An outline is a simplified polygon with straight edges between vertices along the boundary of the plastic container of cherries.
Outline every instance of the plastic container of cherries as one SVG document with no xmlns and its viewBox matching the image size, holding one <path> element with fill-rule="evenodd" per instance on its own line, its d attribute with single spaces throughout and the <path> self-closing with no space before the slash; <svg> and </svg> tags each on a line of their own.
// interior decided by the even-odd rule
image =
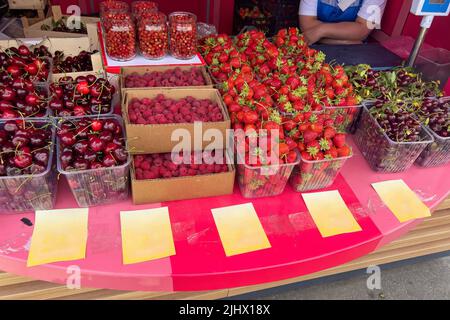
<svg viewBox="0 0 450 320">
<path fill-rule="evenodd" d="M 387 135 L 386 131 L 369 111 L 374 105 L 371 103 L 366 103 L 363 108 L 358 128 L 354 136 L 354 141 L 369 164 L 372 169 L 378 172 L 401 172 L 409 169 L 426 147 L 434 141 L 433 137 L 430 134 L 411 114 L 402 115 L 404 123 L 409 122 L 411 127 L 404 130 L 398 130 L 398 135 L 403 134 L 408 131 L 415 136 L 414 142 L 399 138 L 395 141 L 391 137 Z M 396 122 L 390 122 L 385 125 L 392 125 L 400 126 Z"/>
<path fill-rule="evenodd" d="M 112 203 L 125 200 L 129 195 L 129 173 L 131 158 L 128 152 L 123 121 L 118 115 L 75 117 L 69 121 L 61 119 L 58 123 L 57 134 L 57 166 L 59 173 L 65 176 L 72 192 L 77 202 L 80 207 L 87 207 Z"/>
<path fill-rule="evenodd" d="M 427 98 L 423 103 L 421 108 L 415 113 L 420 122 L 424 125 L 429 134 L 433 136 L 434 142 L 429 144 L 422 152 L 415 162 L 422 167 L 433 167 L 443 165 L 450 162 L 450 97 L 444 97 L 439 99 L 431 98 Z"/>
<path fill-rule="evenodd" d="M 0 203 L 0 214 L 41 210 L 48 210 L 54 208 L 57 188 L 57 178 L 54 160 L 55 129 L 50 119 L 36 119 L 18 120 L 12 120 L 0 121 Z"/>
</svg>

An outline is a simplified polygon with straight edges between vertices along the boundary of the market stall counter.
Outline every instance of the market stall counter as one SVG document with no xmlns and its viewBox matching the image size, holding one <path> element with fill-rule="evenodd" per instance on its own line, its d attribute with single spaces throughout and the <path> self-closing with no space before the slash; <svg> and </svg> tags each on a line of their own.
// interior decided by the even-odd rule
<svg viewBox="0 0 450 320">
<path fill-rule="evenodd" d="M 391 174 L 377 174 L 371 170 L 358 150 L 354 148 L 355 154 L 333 185 L 326 189 L 339 191 L 361 227 L 362 231 L 323 238 L 308 213 L 300 193 L 296 193 L 288 186 L 280 196 L 270 198 L 244 199 L 236 186 L 233 195 L 135 206 L 129 201 L 108 205 L 89 208 L 89 235 L 85 260 L 47 264 L 33 267 L 27 267 L 27 257 L 33 227 L 24 224 L 23 217 L 34 223 L 34 214 L 0 215 L 2 230 L 0 237 L 0 270 L 56 283 L 66 283 L 70 266 L 78 267 L 81 273 L 81 284 L 83 288 L 104 288 L 122 290 L 157 291 L 171 292 L 176 291 L 193 291 L 223 289 L 264 283 L 306 275 L 346 263 L 380 248 L 402 235 L 419 223 L 420 219 L 402 223 L 383 205 L 370 184 L 389 179 L 404 179 L 412 189 L 418 193 L 427 206 L 433 209 L 447 196 L 450 185 L 447 175 L 449 166 L 426 169 L 414 167 L 405 173 Z M 175 256 L 131 265 L 123 265 L 122 256 L 119 211 L 136 210 L 163 206 L 169 207 L 176 252 Z M 271 248 L 229 257 L 225 255 L 210 209 L 252 202 L 271 244 Z M 56 208 L 69 208 L 77 206 L 65 182 L 60 181 L 60 190 L 57 200 Z"/>
</svg>

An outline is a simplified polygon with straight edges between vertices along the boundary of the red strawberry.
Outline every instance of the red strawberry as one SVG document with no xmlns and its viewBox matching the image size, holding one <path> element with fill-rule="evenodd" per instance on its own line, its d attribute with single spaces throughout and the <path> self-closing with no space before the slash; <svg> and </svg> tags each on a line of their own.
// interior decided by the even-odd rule
<svg viewBox="0 0 450 320">
<path fill-rule="evenodd" d="M 312 157 L 307 151 L 303 151 L 302 153 L 301 151 L 301 158 L 304 160 L 310 161 L 314 159 Z"/>
<path fill-rule="evenodd" d="M 351 152 L 351 148 L 347 145 L 345 145 L 337 149 L 338 156 L 341 157 L 345 157 L 350 156 L 352 151 Z"/>
<path fill-rule="evenodd" d="M 304 141 L 306 143 L 308 143 L 314 141 L 318 137 L 318 133 L 310 130 L 306 130 L 303 135 Z"/>
<path fill-rule="evenodd" d="M 310 129 L 315 132 L 318 133 L 322 133 L 323 129 L 323 125 L 318 123 L 314 123 L 310 125 Z"/>
<path fill-rule="evenodd" d="M 324 138 L 329 139 L 333 138 L 336 134 L 336 130 L 332 127 L 326 127 L 323 134 Z"/>
<path fill-rule="evenodd" d="M 297 153 L 293 150 L 292 150 L 288 153 L 286 161 L 288 163 L 294 163 L 297 159 Z"/>
<path fill-rule="evenodd" d="M 338 151 L 335 147 L 331 147 L 330 149 L 325 152 L 325 158 L 333 159 L 338 157 Z"/>
<path fill-rule="evenodd" d="M 333 142 L 336 147 L 339 148 L 344 146 L 346 142 L 346 135 L 342 133 L 339 133 L 335 135 L 333 139 Z"/>
</svg>

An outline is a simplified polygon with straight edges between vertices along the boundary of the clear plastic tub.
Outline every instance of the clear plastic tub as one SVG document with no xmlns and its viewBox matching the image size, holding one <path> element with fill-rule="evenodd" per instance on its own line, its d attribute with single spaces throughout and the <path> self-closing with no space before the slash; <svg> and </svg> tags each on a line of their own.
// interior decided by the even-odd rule
<svg viewBox="0 0 450 320">
<path fill-rule="evenodd" d="M 450 73 L 450 51 L 442 48 L 431 48 L 429 49 L 421 50 L 415 63 L 416 69 L 422 73 L 424 78 L 429 81 L 440 80 L 442 88 L 448 80 Z"/>
<path fill-rule="evenodd" d="M 342 132 L 354 133 L 356 131 L 357 125 L 362 109 L 362 105 L 358 105 L 354 106 L 335 106 L 325 107 L 322 113 L 329 114 L 334 121 L 334 125 L 337 131 Z"/>
<path fill-rule="evenodd" d="M 443 138 L 438 135 L 434 132 L 428 128 L 425 129 L 434 137 L 434 142 L 430 143 L 422 152 L 415 162 L 422 167 L 433 167 L 442 165 L 446 164 L 450 162 L 450 137 Z"/>
<path fill-rule="evenodd" d="M 52 143 L 49 149 L 49 161 L 46 170 L 40 174 L 36 174 L 16 176 L 0 176 L 0 214 L 32 211 L 39 210 L 48 210 L 53 209 L 55 203 L 57 187 L 57 177 L 55 168 L 55 164 L 53 160 L 54 156 L 55 130 L 52 125 L 50 120 L 38 119 L 27 119 L 26 123 L 32 122 L 37 127 L 42 128 L 46 126 L 50 126 L 52 133 L 51 139 Z M 0 121 L 0 128 L 3 128 L 5 121 Z"/>
<path fill-rule="evenodd" d="M 417 164 L 423 167 L 433 167 L 442 165 L 446 164 L 450 162 L 450 137 L 442 137 L 426 126 L 426 130 L 433 136 L 434 142 L 428 145 L 422 152 L 416 161 Z M 444 103 L 450 103 L 450 97 L 444 97 L 438 100 Z M 450 119 L 450 113 L 449 116 Z"/>
<path fill-rule="evenodd" d="M 421 141 L 415 142 L 396 142 L 390 139 L 370 113 L 366 103 L 363 108 L 360 121 L 358 127 L 354 136 L 354 140 L 363 155 L 368 162 L 372 169 L 378 172 L 401 172 L 409 169 L 425 148 L 434 141 L 432 136 L 422 126 L 420 134 Z"/>
<path fill-rule="evenodd" d="M 65 176 L 73 194 L 77 202 L 80 207 L 87 207 L 112 203 L 122 201 L 128 198 L 129 194 L 129 185 L 130 181 L 129 176 L 131 158 L 130 154 L 125 164 L 119 166 L 81 171 L 69 171 L 63 170 L 60 160 L 60 146 L 58 137 L 57 142 L 57 166 L 59 173 Z M 83 118 L 114 119 L 118 121 L 122 128 L 122 132 L 125 133 L 122 117 L 113 115 L 107 116 L 94 116 L 71 118 L 72 122 Z"/>
<path fill-rule="evenodd" d="M 252 198 L 276 196 L 283 192 L 294 167 L 299 164 L 300 160 L 299 154 L 297 161 L 293 163 L 260 167 L 254 167 L 244 164 L 242 157 L 237 152 L 238 162 L 236 166 L 237 168 L 238 183 L 243 197 L 248 198 Z"/>
<path fill-rule="evenodd" d="M 301 158 L 300 163 L 294 168 L 289 181 L 293 189 L 298 192 L 322 189 L 331 185 L 334 181 L 347 160 L 351 158 L 353 155 L 340 158 L 311 161 L 305 160 Z"/>
</svg>

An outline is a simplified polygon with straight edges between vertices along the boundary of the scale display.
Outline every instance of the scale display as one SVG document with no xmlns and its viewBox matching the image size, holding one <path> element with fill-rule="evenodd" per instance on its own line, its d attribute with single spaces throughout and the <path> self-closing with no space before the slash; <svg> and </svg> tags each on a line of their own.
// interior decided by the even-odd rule
<svg viewBox="0 0 450 320">
<path fill-rule="evenodd" d="M 413 0 L 412 6 L 410 12 L 415 15 L 422 16 L 445 16 L 449 15 L 450 7 L 450 0 Z"/>
</svg>

